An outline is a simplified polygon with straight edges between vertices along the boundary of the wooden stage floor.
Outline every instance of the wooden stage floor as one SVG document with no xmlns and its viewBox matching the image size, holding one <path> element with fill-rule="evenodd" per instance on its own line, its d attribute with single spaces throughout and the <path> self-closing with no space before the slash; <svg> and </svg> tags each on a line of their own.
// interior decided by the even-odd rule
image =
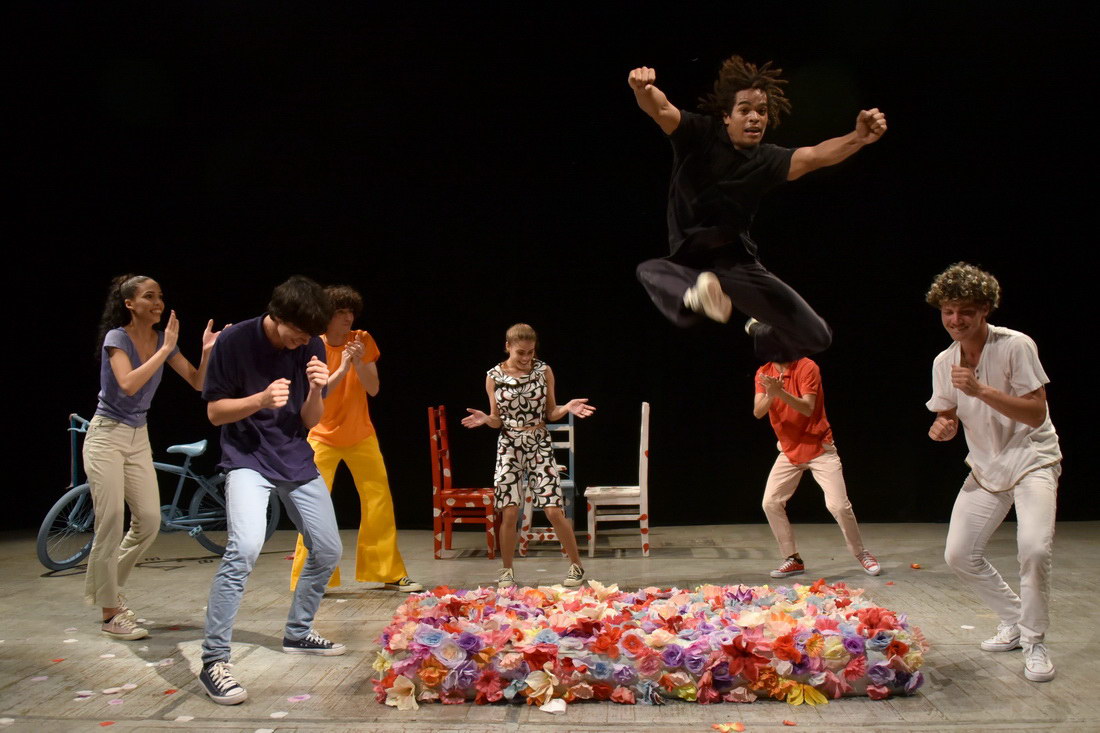
<svg viewBox="0 0 1100 733">
<path fill-rule="evenodd" d="M 1094 607 L 1100 585 L 1100 522 L 1058 524 L 1049 646 L 1059 674 L 1050 684 L 1031 683 L 1022 676 L 1022 653 L 982 653 L 977 644 L 995 631 L 996 619 L 955 579 L 942 560 L 946 524 L 862 524 L 865 540 L 885 568 L 882 575 L 868 578 L 848 555 L 836 525 L 796 526 L 807 571 L 803 583 L 821 577 L 864 588 L 876 603 L 908 615 L 932 643 L 924 671 L 928 680 L 916 696 L 879 701 L 852 697 L 814 708 L 771 701 L 713 705 L 674 702 L 660 707 L 606 703 L 572 704 L 564 715 L 550 715 L 528 705 L 424 705 L 409 714 L 375 702 L 371 686 L 375 639 L 403 597 L 370 585 L 349 583 L 326 594 L 315 626 L 321 634 L 348 645 L 349 654 L 334 658 L 292 657 L 281 653 L 282 626 L 289 605 L 288 580 L 294 533 L 281 530 L 268 542 L 249 583 L 234 633 L 234 673 L 250 692 L 248 701 L 232 708 L 213 704 L 202 692 L 195 677 L 207 592 L 217 561 L 186 535 L 162 535 L 132 576 L 127 591 L 131 607 L 148 622 L 152 637 L 132 643 L 110 640 L 98 633 L 97 613 L 82 604 L 83 567 L 51 575 L 36 561 L 31 533 L 0 533 L 0 563 L 5 591 L 0 602 L 0 731 L 102 731 L 101 723 L 112 721 L 111 731 L 403 731 L 407 733 L 534 731 L 709 731 L 713 723 L 742 721 L 749 732 L 787 730 L 785 719 L 808 731 L 990 731 L 1023 730 L 1100 731 L 1100 603 Z M 651 557 L 642 559 L 635 535 L 624 531 L 603 541 L 597 557 L 586 561 L 588 577 L 629 589 L 648 585 L 691 587 L 705 582 L 763 584 L 779 558 L 766 524 L 653 528 Z M 456 535 L 456 558 L 434 561 L 429 531 L 401 531 L 401 547 L 411 575 L 423 584 L 469 587 L 492 582 L 498 563 L 485 558 L 482 533 L 466 532 Z M 544 548 L 516 562 L 517 581 L 526 585 L 560 582 L 567 567 L 556 548 Z M 1005 524 L 990 542 L 990 557 L 1015 588 L 1015 524 Z M 354 531 L 343 531 L 346 558 L 353 558 Z M 77 702 L 78 690 L 95 690 L 95 696 Z M 125 685 L 135 686 L 107 696 L 100 691 Z M 344 580 L 354 577 L 353 566 L 343 564 Z"/>
</svg>

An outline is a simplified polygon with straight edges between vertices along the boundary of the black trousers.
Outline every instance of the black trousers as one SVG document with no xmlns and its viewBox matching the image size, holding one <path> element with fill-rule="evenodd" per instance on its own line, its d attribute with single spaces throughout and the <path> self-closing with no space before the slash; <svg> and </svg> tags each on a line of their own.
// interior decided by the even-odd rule
<svg viewBox="0 0 1100 733">
<path fill-rule="evenodd" d="M 824 351 L 831 344 L 832 332 L 828 325 L 797 292 L 763 267 L 757 260 L 733 253 L 731 247 L 718 250 L 678 252 L 675 257 L 654 259 L 643 262 L 637 267 L 637 277 L 659 310 L 677 326 L 686 327 L 702 321 L 705 317 L 686 308 L 683 304 L 684 291 L 695 284 L 700 272 L 713 271 L 735 308 L 759 321 L 760 325 L 753 329 L 754 351 L 759 360 L 785 362 Z"/>
</svg>

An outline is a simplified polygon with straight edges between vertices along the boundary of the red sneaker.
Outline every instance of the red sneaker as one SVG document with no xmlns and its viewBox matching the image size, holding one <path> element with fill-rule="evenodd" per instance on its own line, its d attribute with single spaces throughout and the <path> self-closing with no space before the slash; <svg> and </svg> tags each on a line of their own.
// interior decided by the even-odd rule
<svg viewBox="0 0 1100 733">
<path fill-rule="evenodd" d="M 783 578 L 804 573 L 805 568 L 802 561 L 793 556 L 787 558 L 777 569 L 770 572 L 770 576 L 774 578 Z"/>
</svg>

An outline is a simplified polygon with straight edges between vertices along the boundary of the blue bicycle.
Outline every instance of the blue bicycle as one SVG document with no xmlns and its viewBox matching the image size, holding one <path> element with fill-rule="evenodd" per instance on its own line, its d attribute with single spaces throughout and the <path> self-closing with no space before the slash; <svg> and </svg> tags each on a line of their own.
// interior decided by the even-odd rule
<svg viewBox="0 0 1100 733">
<path fill-rule="evenodd" d="M 227 541 L 227 527 L 224 491 L 225 474 L 219 473 L 205 477 L 193 472 L 191 461 L 205 452 L 209 441 L 203 440 L 193 443 L 170 446 L 166 452 L 185 456 L 182 464 L 154 462 L 153 466 L 160 474 L 178 478 L 171 503 L 161 507 L 161 532 L 185 532 L 196 539 L 204 548 L 219 555 L 224 554 Z M 69 418 L 71 480 L 67 491 L 48 512 L 39 530 L 37 540 L 37 555 L 42 564 L 51 570 L 64 570 L 79 564 L 90 552 L 94 535 L 94 512 L 89 482 L 79 483 L 79 436 L 87 433 L 88 421 L 73 413 Z M 277 527 L 281 511 L 277 495 L 272 491 L 269 503 L 265 539 L 270 538 Z M 181 502 L 185 486 L 192 486 L 188 510 L 184 513 Z"/>
</svg>

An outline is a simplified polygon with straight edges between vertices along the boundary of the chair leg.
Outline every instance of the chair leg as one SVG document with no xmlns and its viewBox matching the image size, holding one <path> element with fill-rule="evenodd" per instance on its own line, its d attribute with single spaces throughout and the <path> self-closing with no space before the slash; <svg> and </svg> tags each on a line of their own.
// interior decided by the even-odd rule
<svg viewBox="0 0 1100 733">
<path fill-rule="evenodd" d="M 454 517 L 445 517 L 444 522 L 445 529 L 444 534 L 444 543 L 445 549 L 450 550 L 452 549 L 452 534 L 454 522 Z"/>
<path fill-rule="evenodd" d="M 433 526 L 434 558 L 441 559 L 442 539 L 442 516 L 441 511 L 438 507 L 434 509 Z"/>
<path fill-rule="evenodd" d="M 595 552 L 596 530 L 596 516 L 594 507 L 591 502 L 586 500 L 588 524 L 588 557 L 594 557 Z"/>
<path fill-rule="evenodd" d="M 650 548 L 649 535 L 649 529 L 648 514 L 644 513 L 639 516 L 641 541 L 643 556 L 648 557 Z"/>
</svg>

